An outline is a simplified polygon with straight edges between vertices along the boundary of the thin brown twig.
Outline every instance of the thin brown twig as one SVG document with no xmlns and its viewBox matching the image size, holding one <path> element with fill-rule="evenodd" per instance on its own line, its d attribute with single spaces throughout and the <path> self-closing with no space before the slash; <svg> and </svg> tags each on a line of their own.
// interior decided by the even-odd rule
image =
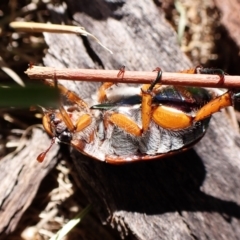
<svg viewBox="0 0 240 240">
<path fill-rule="evenodd" d="M 118 76 L 119 70 L 108 70 L 86 69 L 59 69 L 50 67 L 46 67 L 30 66 L 25 73 L 32 79 L 53 79 L 55 75 L 57 79 L 70 80 L 79 81 L 102 82 L 125 83 L 134 83 L 138 84 L 145 83 L 151 83 L 156 77 L 156 72 L 132 71 L 125 71 L 123 76 Z M 200 87 L 223 88 L 240 88 L 240 76 L 235 76 L 225 75 L 223 80 L 221 76 L 217 75 L 203 74 L 197 74 L 175 73 L 163 72 L 161 82 L 161 84 L 168 85 L 195 86 Z"/>
</svg>

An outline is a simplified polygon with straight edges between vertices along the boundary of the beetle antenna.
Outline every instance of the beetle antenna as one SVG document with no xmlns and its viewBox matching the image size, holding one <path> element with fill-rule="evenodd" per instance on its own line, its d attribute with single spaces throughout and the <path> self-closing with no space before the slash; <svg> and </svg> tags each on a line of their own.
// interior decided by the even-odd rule
<svg viewBox="0 0 240 240">
<path fill-rule="evenodd" d="M 46 150 L 38 155 L 37 160 L 37 161 L 41 163 L 42 162 L 43 162 L 46 156 L 46 155 L 55 143 L 56 141 L 56 137 L 53 137 L 50 145 Z"/>
</svg>

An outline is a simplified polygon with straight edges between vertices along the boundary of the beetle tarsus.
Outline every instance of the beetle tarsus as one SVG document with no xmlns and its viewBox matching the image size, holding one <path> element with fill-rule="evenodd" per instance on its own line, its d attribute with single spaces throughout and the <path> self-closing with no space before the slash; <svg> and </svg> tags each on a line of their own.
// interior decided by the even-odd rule
<svg viewBox="0 0 240 240">
<path fill-rule="evenodd" d="M 157 71 L 157 76 L 155 80 L 153 81 L 148 89 L 148 92 L 152 92 L 152 91 L 156 84 L 160 83 L 161 81 L 162 75 L 162 71 L 160 67 L 158 67 L 152 71 Z"/>
<path fill-rule="evenodd" d="M 195 69 L 195 73 L 200 74 L 210 74 L 214 75 L 215 74 L 219 76 L 220 80 L 219 79 L 219 83 L 221 86 L 224 82 L 224 80 L 225 72 L 221 69 L 215 68 L 217 69 L 213 68 L 205 68 L 201 66 L 197 66 Z"/>
<path fill-rule="evenodd" d="M 122 76 L 122 80 L 123 79 L 125 71 L 125 66 L 123 65 L 122 64 L 121 68 L 120 68 L 118 73 L 117 76 L 118 77 Z"/>
</svg>

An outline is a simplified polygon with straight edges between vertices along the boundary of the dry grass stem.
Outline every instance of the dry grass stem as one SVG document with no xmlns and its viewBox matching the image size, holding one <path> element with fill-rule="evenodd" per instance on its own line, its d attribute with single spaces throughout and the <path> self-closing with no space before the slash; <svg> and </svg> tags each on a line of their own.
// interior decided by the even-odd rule
<svg viewBox="0 0 240 240">
<path fill-rule="evenodd" d="M 8 25 L 10 25 L 10 27 L 15 29 L 16 30 L 26 32 L 42 32 L 61 33 L 72 33 L 70 34 L 82 33 L 86 34 L 86 30 L 84 33 L 84 28 L 82 27 L 77 26 L 73 26 L 54 24 L 39 23 L 31 22 L 12 22 Z"/>
<path fill-rule="evenodd" d="M 41 32 L 62 33 L 75 34 L 79 34 L 85 36 L 89 36 L 93 38 L 97 43 L 112 54 L 112 51 L 103 45 L 95 36 L 88 32 L 82 27 L 76 26 L 62 25 L 56 24 L 34 23 L 36 22 L 12 22 L 8 25 L 12 28 L 18 31 L 27 32 Z"/>
<path fill-rule="evenodd" d="M 134 83 L 138 84 L 145 83 L 151 83 L 155 79 L 157 74 L 156 72 L 130 71 L 126 71 L 119 76 L 119 70 L 107 70 L 85 69 L 59 69 L 50 67 L 46 67 L 30 66 L 25 73 L 32 79 L 52 79 L 55 77 L 58 79 L 79 81 L 102 82 L 127 83 Z M 222 76 L 217 75 L 201 74 L 197 74 L 175 73 L 164 72 L 162 75 L 161 83 L 165 85 L 170 85 L 193 86 L 200 87 L 223 88 L 240 88 L 240 76 L 235 76 L 225 75 L 222 80 Z"/>
</svg>

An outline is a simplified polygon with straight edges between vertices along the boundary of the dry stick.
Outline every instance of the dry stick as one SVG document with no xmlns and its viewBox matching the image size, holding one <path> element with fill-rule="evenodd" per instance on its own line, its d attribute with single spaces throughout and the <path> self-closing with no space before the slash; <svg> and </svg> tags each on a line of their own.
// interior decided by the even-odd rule
<svg viewBox="0 0 240 240">
<path fill-rule="evenodd" d="M 85 69 L 59 69 L 50 67 L 46 67 L 30 66 L 25 73 L 32 79 L 53 79 L 55 75 L 57 79 L 67 80 L 82 81 L 99 82 L 130 83 L 134 83 L 138 84 L 143 83 L 151 83 L 156 78 L 157 72 L 129 71 L 125 71 L 124 74 L 117 77 L 119 70 L 107 70 Z M 173 73 L 163 72 L 162 76 L 161 83 L 165 85 L 197 86 L 198 87 L 225 88 L 240 88 L 240 76 L 235 76 L 225 75 L 223 81 L 221 76 L 217 75 L 197 74 Z"/>
</svg>

